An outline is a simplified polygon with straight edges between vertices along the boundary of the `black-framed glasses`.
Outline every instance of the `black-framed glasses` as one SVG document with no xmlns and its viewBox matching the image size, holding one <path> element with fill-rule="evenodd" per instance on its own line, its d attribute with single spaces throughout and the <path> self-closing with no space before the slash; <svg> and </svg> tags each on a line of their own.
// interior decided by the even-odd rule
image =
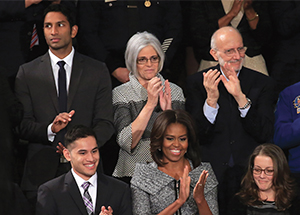
<svg viewBox="0 0 300 215">
<path fill-rule="evenodd" d="M 247 47 L 243 46 L 245 47 L 239 47 L 235 49 L 236 48 L 229 49 L 222 52 L 229 57 L 231 57 L 238 52 L 240 55 L 244 55 L 247 49 Z M 216 50 L 218 50 L 217 48 Z"/>
<path fill-rule="evenodd" d="M 269 176 L 273 176 L 274 170 L 275 169 L 270 168 L 266 168 L 264 169 L 256 167 L 254 167 L 253 170 L 253 174 L 257 175 L 261 175 L 262 171 L 263 173 L 264 171 L 265 175 Z"/>
<path fill-rule="evenodd" d="M 160 57 L 156 55 L 157 56 L 151 56 L 150 59 L 146 58 L 147 57 L 141 57 L 137 59 L 137 64 L 142 65 L 146 64 L 146 62 L 147 64 L 149 59 L 152 64 L 153 63 L 158 63 L 160 59 Z"/>
</svg>

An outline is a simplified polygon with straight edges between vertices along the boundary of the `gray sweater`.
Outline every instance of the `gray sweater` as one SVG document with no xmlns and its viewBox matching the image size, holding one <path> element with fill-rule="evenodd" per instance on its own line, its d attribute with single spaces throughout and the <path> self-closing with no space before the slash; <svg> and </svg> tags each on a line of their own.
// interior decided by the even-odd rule
<svg viewBox="0 0 300 215">
<path fill-rule="evenodd" d="M 148 215 L 157 214 L 175 201 L 178 194 L 175 187 L 178 182 L 174 178 L 159 170 L 156 163 L 154 162 L 148 164 L 144 163 L 137 163 L 134 174 L 131 181 L 131 185 L 133 209 L 133 215 Z M 190 172 L 189 175 L 191 179 L 190 188 L 190 196 L 180 209 L 182 215 L 192 215 L 199 214 L 197 206 L 193 198 L 193 190 L 203 170 L 207 170 L 209 173 L 204 189 L 205 198 L 213 215 L 218 215 L 217 188 L 218 183 L 211 166 L 209 163 L 202 163 Z M 193 169 L 191 162 L 190 163 Z"/>
</svg>

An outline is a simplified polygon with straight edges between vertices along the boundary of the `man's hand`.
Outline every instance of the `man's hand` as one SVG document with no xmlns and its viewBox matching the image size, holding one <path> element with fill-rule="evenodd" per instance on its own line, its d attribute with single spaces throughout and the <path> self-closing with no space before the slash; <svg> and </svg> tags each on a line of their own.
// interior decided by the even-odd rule
<svg viewBox="0 0 300 215">
<path fill-rule="evenodd" d="M 130 71 L 126 68 L 120 67 L 115 70 L 114 71 L 112 74 L 114 77 L 122 83 L 125 83 L 129 81 L 129 75 Z"/>
<path fill-rule="evenodd" d="M 59 142 L 57 146 L 56 145 L 57 151 L 55 152 L 62 155 L 63 154 L 63 150 L 67 148 L 63 145 L 61 145 L 63 144 Z"/>
<path fill-rule="evenodd" d="M 170 84 L 168 80 L 166 80 L 165 83 L 165 91 L 164 93 L 162 89 L 160 92 L 159 95 L 160 101 L 159 99 L 160 103 L 160 106 L 163 111 L 166 110 L 170 110 L 172 109 L 171 92 Z"/>
<path fill-rule="evenodd" d="M 222 74 L 221 79 L 224 85 L 227 90 L 235 99 L 239 106 L 240 107 L 242 107 L 248 102 L 245 95 L 242 91 L 240 86 L 240 82 L 237 76 L 237 72 L 229 65 L 231 64 L 226 62 L 224 65 L 225 68 L 227 72 L 227 74 L 228 82 L 226 79 Z"/>
<path fill-rule="evenodd" d="M 73 110 L 68 113 L 65 112 L 61 113 L 55 117 L 55 118 L 52 124 L 51 129 L 53 133 L 57 133 L 61 130 L 66 127 L 71 120 L 71 119 L 75 112 L 74 110 Z"/>
<path fill-rule="evenodd" d="M 205 73 L 203 73 L 203 84 L 206 90 L 207 94 L 207 99 L 206 101 L 208 105 L 214 108 L 216 108 L 219 95 L 218 85 L 221 79 L 220 73 L 217 69 L 213 70 L 211 69 Z"/>
<path fill-rule="evenodd" d="M 104 205 L 103 207 L 102 205 L 101 209 L 101 213 L 98 215 L 113 215 L 113 211 L 111 207 L 109 205 L 107 210 Z"/>
</svg>

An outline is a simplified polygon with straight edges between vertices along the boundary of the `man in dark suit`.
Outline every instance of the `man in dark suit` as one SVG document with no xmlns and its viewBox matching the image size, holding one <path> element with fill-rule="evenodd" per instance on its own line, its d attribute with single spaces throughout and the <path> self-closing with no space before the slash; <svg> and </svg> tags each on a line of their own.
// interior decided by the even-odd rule
<svg viewBox="0 0 300 215">
<path fill-rule="evenodd" d="M 215 173 L 219 182 L 219 192 L 220 214 L 225 214 L 226 206 L 226 202 L 239 188 L 240 181 L 249 156 L 255 147 L 259 144 L 270 141 L 273 133 L 274 113 L 274 107 L 276 99 L 273 95 L 274 85 L 273 81 L 268 77 L 256 71 L 251 70 L 242 66 L 245 55 L 245 49 L 241 35 L 234 27 L 223 27 L 216 31 L 212 37 L 210 53 L 219 64 L 217 66 L 193 75 L 188 79 L 186 108 L 194 117 L 197 124 L 202 146 L 202 159 L 211 163 Z"/>
<path fill-rule="evenodd" d="M 59 177 L 47 182 L 39 187 L 36 211 L 36 215 L 64 215 L 68 214 L 77 215 L 93 214 L 98 215 L 101 211 L 101 215 L 112 215 L 112 210 L 114 215 L 128 215 L 132 214 L 131 197 L 129 186 L 125 183 L 111 177 L 96 172 L 100 157 L 95 133 L 92 129 L 81 125 L 76 125 L 66 133 L 65 140 L 65 145 L 66 147 L 63 152 L 66 159 L 71 163 L 72 169 L 67 173 Z M 90 183 L 86 189 L 85 187 L 85 183 Z"/>
<path fill-rule="evenodd" d="M 49 47 L 49 51 L 44 55 L 20 67 L 16 80 L 16 94 L 24 106 L 24 116 L 20 125 L 20 137 L 29 141 L 27 160 L 21 186 L 25 192 L 33 194 L 29 198 L 33 198 L 33 204 L 36 196 L 37 187 L 41 184 L 65 172 L 70 168 L 69 163 L 65 164 L 65 160 L 56 152 L 56 147 L 59 142 L 63 142 L 63 137 L 66 131 L 73 124 L 81 124 L 93 128 L 96 133 L 99 147 L 103 146 L 111 137 L 114 132 L 112 120 L 113 112 L 111 98 L 111 87 L 109 74 L 106 66 L 102 63 L 86 56 L 80 54 L 75 51 L 72 45 L 72 40 L 76 35 L 78 28 L 75 24 L 74 14 L 63 5 L 59 4 L 49 5 L 45 12 L 44 25 L 44 33 L 46 41 Z"/>
</svg>

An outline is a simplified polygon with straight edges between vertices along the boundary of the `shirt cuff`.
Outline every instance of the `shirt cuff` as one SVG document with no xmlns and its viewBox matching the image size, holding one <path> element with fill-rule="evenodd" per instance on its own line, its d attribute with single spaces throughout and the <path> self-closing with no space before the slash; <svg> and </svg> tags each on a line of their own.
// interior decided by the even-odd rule
<svg viewBox="0 0 300 215">
<path fill-rule="evenodd" d="M 216 108 L 214 108 L 208 105 L 206 101 L 205 102 L 203 108 L 203 112 L 208 121 L 212 124 L 214 124 L 216 117 L 218 113 L 219 106 L 217 102 Z"/>
<path fill-rule="evenodd" d="M 51 142 L 53 142 L 55 138 L 56 134 L 57 133 L 53 133 L 51 129 L 53 123 L 52 123 L 48 126 L 47 130 L 48 140 Z"/>
<path fill-rule="evenodd" d="M 239 107 L 240 115 L 243 119 L 244 118 L 245 118 L 251 106 L 250 104 L 246 109 L 240 109 Z"/>
</svg>

